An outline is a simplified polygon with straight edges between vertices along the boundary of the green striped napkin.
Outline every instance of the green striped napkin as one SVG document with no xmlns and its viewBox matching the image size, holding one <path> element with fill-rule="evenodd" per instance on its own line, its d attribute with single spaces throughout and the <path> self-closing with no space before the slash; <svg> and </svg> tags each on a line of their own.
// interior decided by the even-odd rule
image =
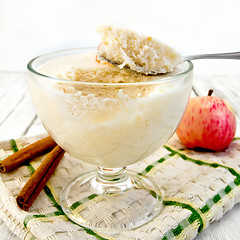
<svg viewBox="0 0 240 240">
<path fill-rule="evenodd" d="M 95 167 L 75 159 L 66 154 L 60 163 L 47 185 L 36 200 L 28 212 L 24 212 L 17 207 L 16 198 L 20 190 L 31 175 L 39 165 L 43 157 L 37 158 L 27 165 L 21 167 L 9 173 L 0 175 L 0 216 L 6 223 L 13 232 L 21 239 L 55 240 L 82 239 L 151 240 L 160 239 L 164 240 L 177 239 L 192 239 L 213 221 L 221 218 L 224 213 L 232 208 L 234 204 L 240 201 L 240 157 L 240 139 L 235 139 L 228 148 L 224 151 L 216 153 L 212 152 L 199 152 L 185 149 L 175 135 L 170 141 L 153 156 L 131 166 L 128 167 L 145 175 L 151 176 L 164 192 L 164 206 L 161 212 L 157 217 L 147 224 L 135 230 L 116 234 L 109 234 L 97 232 L 74 224 L 65 216 L 59 204 L 59 197 L 63 186 L 81 172 L 92 171 Z M 0 160 L 28 144 L 41 138 L 42 136 L 35 138 L 24 138 L 0 143 Z M 97 196 L 93 197 L 90 196 L 88 201 L 97 201 Z"/>
</svg>

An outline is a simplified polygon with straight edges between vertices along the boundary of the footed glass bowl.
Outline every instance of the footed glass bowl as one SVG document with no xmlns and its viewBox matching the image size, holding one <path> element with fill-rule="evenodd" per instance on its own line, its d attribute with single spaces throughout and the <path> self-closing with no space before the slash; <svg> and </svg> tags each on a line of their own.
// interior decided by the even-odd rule
<svg viewBox="0 0 240 240">
<path fill-rule="evenodd" d="M 55 52 L 37 57 L 30 61 L 28 65 L 31 93 L 38 115 L 50 136 L 68 153 L 82 161 L 97 165 L 96 172 L 79 173 L 79 176 L 66 185 L 61 195 L 61 206 L 68 217 L 77 224 L 99 231 L 112 232 L 134 229 L 146 223 L 159 214 L 162 204 L 162 195 L 160 190 L 153 180 L 143 175 L 126 170 L 127 166 L 142 160 L 154 153 L 170 138 L 175 131 L 181 119 L 188 101 L 192 86 L 193 66 L 191 62 L 187 61 L 179 65 L 177 73 L 156 76 L 153 81 L 125 83 L 105 83 L 89 82 L 67 80 L 51 76 L 42 70 L 48 67 L 57 71 L 63 70 L 59 64 L 64 57 L 66 65 L 75 64 L 73 59 L 77 59 L 78 55 L 94 50 L 90 47 Z"/>
</svg>

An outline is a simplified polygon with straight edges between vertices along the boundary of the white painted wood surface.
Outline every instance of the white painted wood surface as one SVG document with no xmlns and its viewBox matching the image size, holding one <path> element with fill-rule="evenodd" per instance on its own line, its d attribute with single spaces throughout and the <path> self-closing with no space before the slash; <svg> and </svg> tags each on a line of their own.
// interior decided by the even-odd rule
<svg viewBox="0 0 240 240">
<path fill-rule="evenodd" d="M 21 72 L 0 72 L 0 141 L 23 136 L 31 136 L 43 133 L 45 131 L 38 118 L 32 104 L 28 86 L 26 74 Z M 240 75 L 231 76 L 226 75 L 224 76 L 219 76 L 213 80 L 210 76 L 201 76 L 203 77 L 196 76 L 194 80 L 194 92 L 199 95 L 206 95 L 209 88 L 214 89 L 214 94 L 228 100 L 233 107 L 238 118 L 238 122 L 239 124 L 240 110 L 240 99 L 239 95 L 240 89 Z M 240 239 L 240 204 L 237 204 L 232 210 L 228 212 L 218 221 L 213 222 L 210 226 L 196 237 L 195 240 L 236 240 Z M 0 220 L 0 240 L 19 240 L 19 238 L 12 233 L 7 227 L 4 222 Z M 237 136 L 240 136 L 240 125 L 238 124 Z"/>
</svg>

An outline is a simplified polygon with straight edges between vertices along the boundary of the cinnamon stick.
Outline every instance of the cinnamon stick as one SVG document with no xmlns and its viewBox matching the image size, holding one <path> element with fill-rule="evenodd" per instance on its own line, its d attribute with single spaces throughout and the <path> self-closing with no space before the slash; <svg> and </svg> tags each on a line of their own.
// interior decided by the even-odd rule
<svg viewBox="0 0 240 240">
<path fill-rule="evenodd" d="M 55 143 L 51 137 L 47 137 L 45 138 L 40 140 L 36 142 L 31 144 L 24 148 L 11 155 L 0 162 L 0 172 L 8 172 L 26 163 L 27 163 L 33 158 L 48 152 L 52 150 L 57 144 Z"/>
<path fill-rule="evenodd" d="M 31 206 L 34 201 L 40 193 L 53 173 L 55 169 L 60 161 L 64 153 L 63 149 L 57 145 L 50 153 L 48 153 L 46 157 L 41 164 L 29 179 L 22 189 L 17 197 L 17 203 L 19 207 L 23 210 L 27 211 Z"/>
</svg>

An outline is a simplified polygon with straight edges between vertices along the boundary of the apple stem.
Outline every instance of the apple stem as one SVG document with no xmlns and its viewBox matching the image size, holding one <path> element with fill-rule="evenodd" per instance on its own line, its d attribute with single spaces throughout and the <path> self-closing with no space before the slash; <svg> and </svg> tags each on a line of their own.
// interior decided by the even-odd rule
<svg viewBox="0 0 240 240">
<path fill-rule="evenodd" d="M 208 94 L 208 96 L 211 96 L 213 92 L 213 89 L 209 89 Z"/>
</svg>

